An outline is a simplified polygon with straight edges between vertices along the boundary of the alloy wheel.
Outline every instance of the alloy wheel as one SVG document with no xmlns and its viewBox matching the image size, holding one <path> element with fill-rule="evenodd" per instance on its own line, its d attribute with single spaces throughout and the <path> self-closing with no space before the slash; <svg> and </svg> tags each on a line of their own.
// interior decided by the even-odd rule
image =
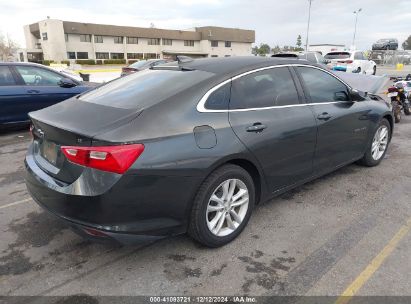
<svg viewBox="0 0 411 304">
<path fill-rule="evenodd" d="M 389 137 L 389 131 L 386 125 L 381 125 L 378 129 L 374 136 L 373 141 L 371 148 L 371 154 L 374 160 L 378 161 L 383 155 L 387 149 Z"/>
<path fill-rule="evenodd" d="M 220 237 L 226 236 L 234 232 L 242 223 L 247 213 L 249 202 L 249 192 L 247 187 L 244 182 L 238 179 L 228 179 L 220 184 L 213 192 L 210 198 L 207 206 L 206 215 L 207 226 L 211 233 Z"/>
</svg>

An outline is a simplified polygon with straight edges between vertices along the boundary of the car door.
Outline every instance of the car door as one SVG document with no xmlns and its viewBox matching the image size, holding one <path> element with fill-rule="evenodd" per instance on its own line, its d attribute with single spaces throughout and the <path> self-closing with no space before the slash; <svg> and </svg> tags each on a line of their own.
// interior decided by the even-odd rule
<svg viewBox="0 0 411 304">
<path fill-rule="evenodd" d="M 26 113 L 44 108 L 71 97 L 78 94 L 78 90 L 73 87 L 69 88 L 60 86 L 59 83 L 65 77 L 57 73 L 41 67 L 28 65 L 17 65 L 13 67 L 16 73 L 20 78 L 20 87 L 24 93 L 26 98 L 23 100 L 21 105 Z"/>
<path fill-rule="evenodd" d="M 229 121 L 236 135 L 259 161 L 269 186 L 272 191 L 294 184 L 311 176 L 316 137 L 316 123 L 312 112 L 309 107 L 302 104 L 291 72 L 287 66 L 259 70 L 235 77 L 232 82 L 229 110 Z"/>
<path fill-rule="evenodd" d="M 295 68 L 301 78 L 307 100 L 316 117 L 318 128 L 317 142 L 314 163 L 314 172 L 317 174 L 328 171 L 341 165 L 346 164 L 360 158 L 363 155 L 367 139 L 368 130 L 370 126 L 370 107 L 368 101 L 353 101 L 347 85 L 346 85 L 332 74 L 324 70 L 318 68 L 306 66 L 299 66 Z"/>
<path fill-rule="evenodd" d="M 18 83 L 18 79 L 9 66 L 5 65 L 0 65 L 0 105 L 1 109 L 0 114 L 0 124 L 5 124 L 24 121 L 28 118 L 21 114 L 21 110 L 18 106 L 24 101 L 25 97 L 24 91 L 20 90 Z"/>
</svg>

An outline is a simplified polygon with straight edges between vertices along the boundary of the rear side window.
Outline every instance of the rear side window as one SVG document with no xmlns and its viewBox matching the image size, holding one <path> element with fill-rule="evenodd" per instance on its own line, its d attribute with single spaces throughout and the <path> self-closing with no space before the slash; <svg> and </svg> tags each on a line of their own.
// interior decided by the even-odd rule
<svg viewBox="0 0 411 304">
<path fill-rule="evenodd" d="M 234 80 L 232 84 L 230 103 L 230 109 L 265 108 L 263 107 L 283 106 L 297 104 L 299 103 L 299 98 L 290 72 L 287 67 L 279 67 L 249 74 Z"/>
<path fill-rule="evenodd" d="M 0 66 L 0 86 L 9 86 L 14 85 L 16 84 L 12 74 L 8 66 Z"/>
<path fill-rule="evenodd" d="M 132 74 L 126 77 L 119 78 L 80 96 L 79 100 L 96 104 L 112 107 L 127 109 L 143 109 L 158 103 L 195 85 L 209 78 L 215 74 L 199 70 L 191 71 L 169 70 L 152 70 L 148 69 L 137 73 Z"/>
<path fill-rule="evenodd" d="M 205 108 L 211 110 L 228 110 L 229 103 L 230 97 L 231 82 L 229 82 L 216 90 L 210 94 L 205 104 Z"/>
<path fill-rule="evenodd" d="M 322 103 L 340 101 L 348 101 L 349 99 L 348 90 L 347 86 L 340 81 L 338 79 L 323 71 L 318 69 L 307 67 L 296 67 L 302 78 L 311 100 L 311 103 Z"/>
<path fill-rule="evenodd" d="M 362 52 L 356 52 L 354 56 L 354 59 L 357 60 L 364 60 L 364 57 Z"/>
</svg>

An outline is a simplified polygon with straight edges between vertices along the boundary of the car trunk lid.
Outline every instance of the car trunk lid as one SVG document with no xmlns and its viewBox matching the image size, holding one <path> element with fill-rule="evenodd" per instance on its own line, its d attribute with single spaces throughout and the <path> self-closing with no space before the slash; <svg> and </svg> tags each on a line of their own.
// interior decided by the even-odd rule
<svg viewBox="0 0 411 304">
<path fill-rule="evenodd" d="M 84 167 L 69 162 L 61 150 L 61 146 L 92 146 L 94 137 L 99 134 L 116 128 L 123 124 L 136 118 L 142 111 L 132 111 L 118 108 L 83 102 L 79 102 L 74 98 L 39 111 L 33 112 L 29 114 L 32 122 L 33 146 L 34 157 L 38 165 L 50 175 L 59 180 L 66 183 L 70 183 L 76 180 L 80 175 L 84 169 Z"/>
</svg>

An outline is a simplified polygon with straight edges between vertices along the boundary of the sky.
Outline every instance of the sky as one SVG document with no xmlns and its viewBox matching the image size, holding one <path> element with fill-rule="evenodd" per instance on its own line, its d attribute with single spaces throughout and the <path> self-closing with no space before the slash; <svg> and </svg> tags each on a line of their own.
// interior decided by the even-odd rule
<svg viewBox="0 0 411 304">
<path fill-rule="evenodd" d="M 207 25 L 249 29 L 256 30 L 256 44 L 267 43 L 272 47 L 287 45 L 295 46 L 297 36 L 301 34 L 303 43 L 305 43 L 308 15 L 308 0 L 159 0 L 122 0 L 118 1 L 108 0 L 0 0 L 0 31 L 18 42 L 21 47 L 25 47 L 23 25 L 46 19 L 48 15 L 53 19 L 82 22 L 147 27 L 152 23 L 158 28 L 173 29 L 184 29 Z M 309 38 L 309 44 L 326 43 L 352 45 L 355 19 L 354 10 L 362 9 L 358 16 L 356 40 L 356 49 L 369 50 L 373 42 L 381 38 L 398 38 L 400 45 L 411 33 L 411 0 L 396 0 L 394 6 L 391 0 L 312 0 Z"/>
</svg>

